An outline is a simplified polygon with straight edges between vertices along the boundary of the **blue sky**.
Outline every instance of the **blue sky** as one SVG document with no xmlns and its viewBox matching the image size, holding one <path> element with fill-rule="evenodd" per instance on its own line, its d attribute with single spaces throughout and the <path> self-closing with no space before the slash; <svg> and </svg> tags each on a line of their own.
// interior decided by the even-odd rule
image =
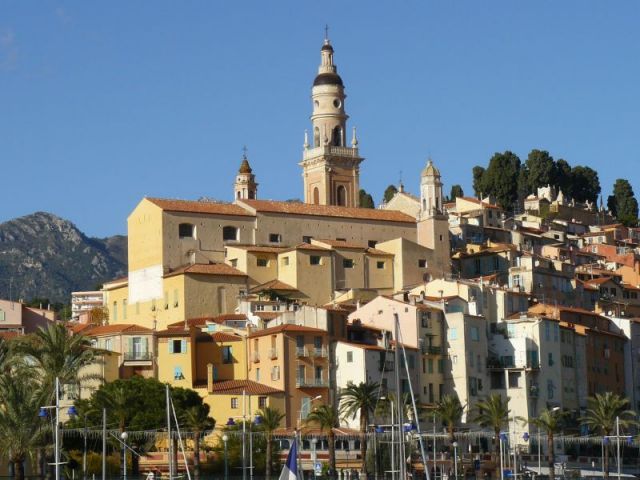
<svg viewBox="0 0 640 480">
<path fill-rule="evenodd" d="M 385 187 L 402 177 L 408 190 L 417 191 L 419 173 L 429 154 L 441 169 L 447 193 L 452 183 L 460 183 L 469 194 L 472 166 L 485 164 L 495 151 L 514 150 L 523 160 L 532 148 L 547 149 L 555 157 L 597 168 L 606 195 L 617 177 L 626 177 L 640 194 L 639 163 L 640 3 L 636 1 L 403 1 L 387 2 L 327 1 L 183 2 L 28 2 L 3 0 L 0 6 L 0 158 L 4 179 L 0 193 L 0 221 L 44 209 L 72 220 L 89 235 L 102 236 L 126 232 L 126 217 L 143 196 L 232 199 L 232 182 L 246 144 L 262 198 L 285 199 L 303 197 L 299 161 L 311 109 L 310 86 L 316 72 L 325 23 L 329 24 L 338 69 L 345 82 L 350 126 L 357 126 L 362 156 L 361 184 L 379 201 Z"/>
</svg>

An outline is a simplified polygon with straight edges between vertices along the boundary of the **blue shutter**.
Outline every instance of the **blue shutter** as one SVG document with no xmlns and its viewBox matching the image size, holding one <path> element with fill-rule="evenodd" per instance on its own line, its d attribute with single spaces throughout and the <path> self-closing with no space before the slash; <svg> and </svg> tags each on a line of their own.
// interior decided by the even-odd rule
<svg viewBox="0 0 640 480">
<path fill-rule="evenodd" d="M 182 353 L 186 353 L 187 351 L 187 341 L 186 339 L 182 339 L 181 344 L 181 351 Z"/>
<path fill-rule="evenodd" d="M 173 342 L 170 338 L 168 341 L 168 349 L 169 353 L 174 353 L 173 348 Z"/>
</svg>

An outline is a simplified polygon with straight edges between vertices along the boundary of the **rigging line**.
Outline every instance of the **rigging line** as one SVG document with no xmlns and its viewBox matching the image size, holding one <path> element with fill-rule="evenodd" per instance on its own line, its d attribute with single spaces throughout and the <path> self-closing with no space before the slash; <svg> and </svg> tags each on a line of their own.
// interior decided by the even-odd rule
<svg viewBox="0 0 640 480">
<path fill-rule="evenodd" d="M 396 341 L 396 348 L 401 347 L 403 355 L 405 369 L 407 376 L 412 403 L 416 424 L 421 453 L 424 469 L 426 476 L 426 480 L 430 480 L 430 475 L 427 462 L 427 456 L 425 451 L 424 442 L 421 434 L 420 423 L 413 390 L 410 372 L 409 372 L 407 359 L 406 355 L 406 351 L 404 347 L 404 342 L 402 338 L 402 334 L 399 323 L 399 318 L 397 315 L 395 319 L 398 324 L 398 338 Z"/>
<path fill-rule="evenodd" d="M 188 464 L 180 430 L 179 423 L 177 418 L 173 401 L 170 395 L 169 397 L 170 405 L 176 425 L 176 429 L 178 437 L 179 444 L 182 454 L 185 465 L 186 470 L 188 479 L 191 480 L 191 476 Z"/>
</svg>

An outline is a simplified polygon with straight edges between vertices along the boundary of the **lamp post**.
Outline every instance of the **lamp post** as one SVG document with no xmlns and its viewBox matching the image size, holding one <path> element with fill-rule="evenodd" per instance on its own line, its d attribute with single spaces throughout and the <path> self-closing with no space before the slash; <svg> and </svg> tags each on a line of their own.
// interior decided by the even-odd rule
<svg viewBox="0 0 640 480">
<path fill-rule="evenodd" d="M 120 437 L 122 441 L 123 447 L 122 445 L 123 459 L 123 480 L 127 480 L 127 446 L 126 441 L 128 437 L 128 435 L 126 431 L 120 434 Z"/>
<path fill-rule="evenodd" d="M 312 446 L 312 454 L 313 472 L 314 480 L 317 476 L 316 469 L 315 467 L 317 459 L 317 454 L 316 450 L 317 442 L 317 438 L 313 437 L 310 441 Z"/>
<path fill-rule="evenodd" d="M 452 445 L 454 449 L 454 475 L 456 480 L 457 480 L 458 476 L 458 458 L 457 454 L 458 442 L 454 441 Z"/>
<path fill-rule="evenodd" d="M 224 446 L 224 480 L 228 480 L 228 457 L 227 444 L 229 437 L 225 433 L 222 437 L 223 442 Z"/>
<path fill-rule="evenodd" d="M 55 383 L 55 405 L 45 406 L 41 406 L 38 415 L 40 418 L 44 418 L 48 417 L 48 410 L 54 409 L 55 411 L 54 449 L 55 480 L 60 480 L 60 466 L 63 462 L 60 462 L 60 407 L 60 385 L 59 378 L 56 376 Z M 73 405 L 68 408 L 68 416 L 77 416 L 77 409 Z"/>
</svg>

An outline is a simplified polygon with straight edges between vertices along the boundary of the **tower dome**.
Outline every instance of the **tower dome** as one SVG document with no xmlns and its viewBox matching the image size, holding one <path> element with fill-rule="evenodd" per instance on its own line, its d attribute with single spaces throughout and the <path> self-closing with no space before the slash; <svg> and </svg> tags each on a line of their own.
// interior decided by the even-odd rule
<svg viewBox="0 0 640 480">
<path fill-rule="evenodd" d="M 258 185 L 255 180 L 255 176 L 253 173 L 247 157 L 247 150 L 245 146 L 242 159 L 234 185 L 234 199 L 257 199 L 257 189 Z"/>
</svg>

